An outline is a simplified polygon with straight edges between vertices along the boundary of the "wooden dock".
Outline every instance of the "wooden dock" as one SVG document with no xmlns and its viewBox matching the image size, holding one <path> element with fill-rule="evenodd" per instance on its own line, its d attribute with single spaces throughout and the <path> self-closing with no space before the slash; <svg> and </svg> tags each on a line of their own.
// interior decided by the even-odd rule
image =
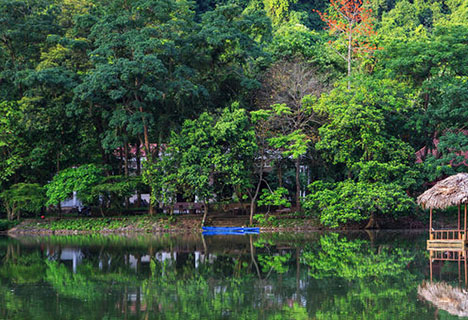
<svg viewBox="0 0 468 320">
<path fill-rule="evenodd" d="M 447 251 L 454 250 L 466 250 L 467 248 L 467 244 L 468 242 L 466 240 L 454 239 L 450 240 L 444 239 L 435 239 L 433 240 L 427 240 L 427 250 L 442 251 L 449 250 Z"/>
<path fill-rule="evenodd" d="M 465 233 L 466 233 L 464 229 L 448 229 L 443 230 L 431 230 L 429 236 L 429 240 L 427 240 L 427 250 L 435 250 L 439 251 L 444 250 L 466 250 L 468 241 L 466 239 Z"/>
</svg>

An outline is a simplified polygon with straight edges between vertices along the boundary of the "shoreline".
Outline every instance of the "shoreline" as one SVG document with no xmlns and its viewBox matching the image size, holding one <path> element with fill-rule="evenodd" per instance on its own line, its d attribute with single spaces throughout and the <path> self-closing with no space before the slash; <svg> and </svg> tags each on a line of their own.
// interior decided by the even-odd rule
<svg viewBox="0 0 468 320">
<path fill-rule="evenodd" d="M 187 234 L 194 233 L 201 233 L 201 217 L 195 216 L 180 216 L 176 217 L 164 216 L 158 216 L 154 217 L 146 216 L 138 216 L 134 217 L 83 218 L 50 218 L 45 220 L 33 219 L 25 219 L 17 225 L 7 230 L 0 231 L 0 235 L 22 236 L 75 235 L 91 235 L 95 234 L 110 235 L 136 235 L 183 233 Z M 337 228 L 328 228 L 318 225 L 313 219 L 281 219 L 277 225 L 253 225 L 260 228 L 260 233 L 272 233 L 295 232 L 303 233 L 310 232 L 348 232 L 365 231 L 369 232 L 376 231 L 394 230 L 411 231 L 420 231 L 427 230 L 423 223 L 405 224 L 395 227 L 395 225 L 384 225 L 384 227 L 379 229 L 366 229 L 359 225 L 348 225 Z M 245 226 L 245 217 L 233 217 L 229 222 L 224 221 L 223 225 L 210 224 L 210 226 L 231 227 Z"/>
<path fill-rule="evenodd" d="M 103 235 L 136 236 L 166 234 L 198 234 L 202 233 L 202 230 L 190 229 L 192 230 L 184 229 L 166 229 L 164 230 L 158 230 L 153 232 L 143 231 L 145 232 L 133 231 L 95 231 L 69 230 L 47 231 L 42 230 L 40 231 L 0 231 L 0 236 L 10 236 L 14 237 L 21 236 L 76 236 L 99 235 Z M 420 228 L 416 229 L 408 229 L 404 228 L 400 229 L 327 229 L 308 229 L 304 228 L 300 229 L 282 228 L 260 228 L 260 234 L 269 234 L 289 232 L 293 231 L 299 233 L 310 233 L 333 232 L 337 233 L 358 232 L 424 232 L 428 230 Z"/>
</svg>

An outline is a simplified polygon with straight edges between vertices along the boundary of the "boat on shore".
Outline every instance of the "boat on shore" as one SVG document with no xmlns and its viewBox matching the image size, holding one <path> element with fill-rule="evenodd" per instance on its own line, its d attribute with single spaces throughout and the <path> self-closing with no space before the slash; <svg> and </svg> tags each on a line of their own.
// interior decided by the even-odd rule
<svg viewBox="0 0 468 320">
<path fill-rule="evenodd" d="M 260 228 L 258 227 L 202 227 L 203 232 L 201 233 L 204 235 L 233 235 L 254 234 L 259 234 L 260 232 Z"/>
</svg>

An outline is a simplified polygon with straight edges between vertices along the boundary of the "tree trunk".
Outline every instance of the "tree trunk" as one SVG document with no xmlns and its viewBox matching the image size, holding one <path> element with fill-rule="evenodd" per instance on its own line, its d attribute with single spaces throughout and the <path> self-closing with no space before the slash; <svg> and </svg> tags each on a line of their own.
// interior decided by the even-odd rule
<svg viewBox="0 0 468 320">
<path fill-rule="evenodd" d="M 365 227 L 365 229 L 378 229 L 380 228 L 375 216 L 374 212 L 371 212 L 370 218 L 369 221 Z"/>
<path fill-rule="evenodd" d="M 375 240 L 376 236 L 376 231 L 374 230 L 366 230 L 366 232 L 369 238 L 370 242 L 371 249 L 374 249 Z"/>
<path fill-rule="evenodd" d="M 125 156 L 124 163 L 124 173 L 125 177 L 128 177 L 129 173 L 129 169 L 128 160 L 129 154 L 128 145 L 129 144 L 125 143 L 124 148 L 124 158 Z"/>
<path fill-rule="evenodd" d="M 136 172 L 137 176 L 141 176 L 141 167 L 140 148 L 140 143 L 138 140 L 136 147 Z M 141 206 L 141 195 L 140 190 L 137 190 L 137 207 L 140 208 Z"/>
<path fill-rule="evenodd" d="M 121 147 L 119 149 L 119 153 L 120 157 L 119 164 L 118 174 L 120 175 L 122 174 L 123 160 L 123 151 Z"/>
<path fill-rule="evenodd" d="M 124 174 L 125 172 L 125 177 L 128 178 L 129 174 L 129 165 L 128 161 L 129 155 L 128 145 L 126 142 L 124 147 L 125 149 L 125 169 Z M 127 197 L 125 197 L 125 208 L 128 210 L 130 204 L 129 202 L 129 198 Z"/>
<path fill-rule="evenodd" d="M 152 216 L 153 216 L 155 212 L 154 213 L 154 208 L 152 204 L 151 197 L 151 193 L 150 191 L 150 195 L 149 208 L 149 215 Z"/>
<path fill-rule="evenodd" d="M 239 186 L 236 186 L 235 191 L 236 195 L 239 200 L 239 203 L 241 208 L 242 214 L 247 214 L 247 210 L 246 206 L 242 201 L 242 194 L 241 194 Z"/>
<path fill-rule="evenodd" d="M 144 145 L 146 156 L 147 161 L 149 161 L 151 157 L 151 153 L 149 139 L 148 127 L 144 118 L 143 116 L 142 119 L 143 123 Z M 143 113 L 143 109 L 144 108 L 140 107 L 140 112 Z"/>
<path fill-rule="evenodd" d="M 251 226 L 253 223 L 253 215 L 255 214 L 256 208 L 256 200 L 259 194 L 262 181 L 263 181 L 264 167 L 265 162 L 264 161 L 265 150 L 262 148 L 260 155 L 261 162 L 260 163 L 259 179 L 256 186 L 255 193 L 252 195 L 249 191 L 250 199 L 251 197 L 250 211 L 250 215 L 249 220 Z"/>
<path fill-rule="evenodd" d="M 206 225 L 205 224 L 206 219 L 208 212 L 208 204 L 205 200 L 204 205 L 204 212 L 202 222 L 202 226 Z"/>
<path fill-rule="evenodd" d="M 281 159 L 278 164 L 278 184 L 280 188 L 283 187 L 283 179 L 282 164 Z"/>
<path fill-rule="evenodd" d="M 143 128 L 144 142 L 145 156 L 147 161 L 152 161 L 150 146 L 149 139 L 148 127 L 145 119 L 142 115 Z M 152 216 L 154 215 L 154 208 L 151 201 L 151 191 L 150 193 L 149 211 L 149 215 Z M 143 115 L 143 107 L 138 108 Z"/>
<path fill-rule="evenodd" d="M 347 58 L 348 84 L 348 90 L 350 90 L 350 83 L 351 71 L 352 53 L 352 34 L 350 31 L 348 34 L 348 49 Z"/>
<path fill-rule="evenodd" d="M 59 157 L 60 155 L 61 154 L 57 153 L 56 164 L 56 169 L 58 174 L 60 171 L 60 161 Z M 62 211 L 61 202 L 58 203 L 59 217 L 62 218 Z"/>
<path fill-rule="evenodd" d="M 253 239 L 252 235 L 249 235 L 250 250 L 251 260 L 254 265 L 258 276 L 260 280 L 261 278 L 261 274 L 260 269 L 257 262 L 256 263 L 255 254 L 255 248 L 253 244 Z"/>
<path fill-rule="evenodd" d="M 14 216 L 15 209 L 14 205 L 11 207 L 10 208 L 7 204 L 6 208 L 7 210 L 7 216 L 9 221 L 13 220 Z"/>
<path fill-rule="evenodd" d="M 297 211 L 301 211 L 301 207 L 300 194 L 301 190 L 300 177 L 300 160 L 299 156 L 296 160 L 296 209 Z"/>
<path fill-rule="evenodd" d="M 250 209 L 250 216 L 249 221 L 250 225 L 253 225 L 253 217 L 256 211 L 256 201 L 255 203 L 256 197 L 251 200 Z"/>
</svg>

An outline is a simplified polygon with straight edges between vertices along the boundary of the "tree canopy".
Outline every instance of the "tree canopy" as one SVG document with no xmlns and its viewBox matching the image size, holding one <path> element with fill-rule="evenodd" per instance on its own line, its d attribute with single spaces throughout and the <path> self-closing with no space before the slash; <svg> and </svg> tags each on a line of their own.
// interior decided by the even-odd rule
<svg viewBox="0 0 468 320">
<path fill-rule="evenodd" d="M 152 207 L 164 208 L 178 201 L 237 202 L 247 210 L 248 198 L 251 218 L 258 204 L 260 212 L 276 202 L 275 210 L 294 202 L 293 210 L 302 211 L 332 225 L 372 218 L 372 212 L 387 215 L 397 207 L 400 214 L 412 214 L 412 199 L 430 183 L 453 173 L 466 171 L 468 147 L 468 59 L 468 13 L 465 1 L 349 0 L 314 1 L 296 0 L 180 0 L 109 0 L 97 2 L 88 0 L 4 0 L 0 6 L 0 193 L 14 192 L 20 184 L 46 186 L 48 205 L 57 205 L 75 191 L 84 202 L 97 206 L 129 207 L 129 200 L 135 192 L 140 206 L 142 193 L 152 193 Z M 381 190 L 386 195 L 378 205 L 374 190 Z M 91 177 L 79 175 L 92 168 L 98 168 Z M 360 202 L 346 207 L 340 199 Z"/>
</svg>

